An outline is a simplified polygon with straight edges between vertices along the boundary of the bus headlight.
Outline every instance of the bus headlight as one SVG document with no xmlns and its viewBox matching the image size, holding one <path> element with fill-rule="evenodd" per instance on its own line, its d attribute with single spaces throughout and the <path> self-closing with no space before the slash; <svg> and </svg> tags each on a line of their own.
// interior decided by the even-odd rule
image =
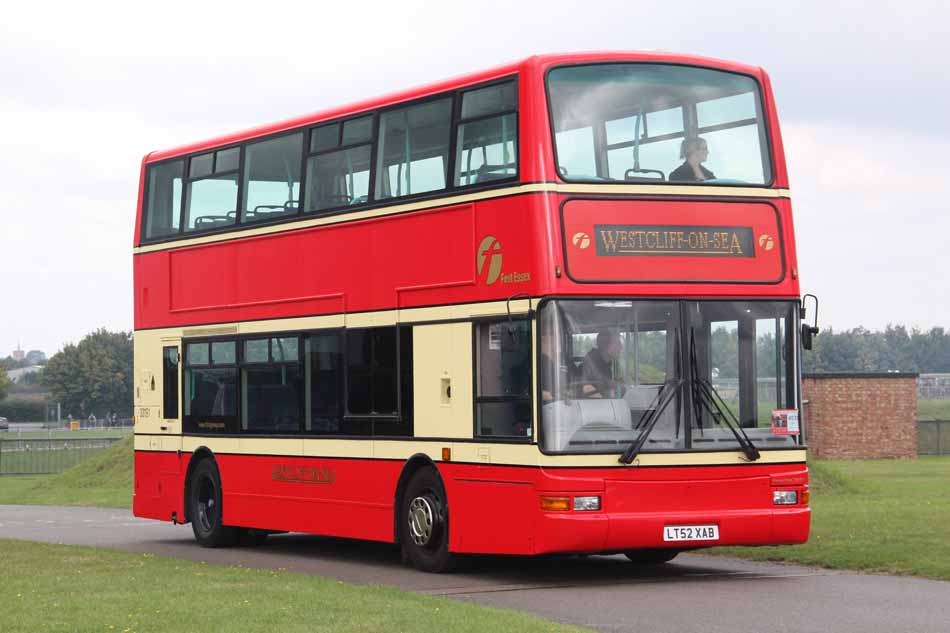
<svg viewBox="0 0 950 633">
<path fill-rule="evenodd" d="M 773 490 L 773 505 L 796 505 L 798 502 L 798 495 L 797 491 L 779 490 Z"/>
<path fill-rule="evenodd" d="M 573 511 L 599 511 L 601 508 L 601 498 L 598 496 L 580 496 L 574 497 L 573 504 Z"/>
</svg>

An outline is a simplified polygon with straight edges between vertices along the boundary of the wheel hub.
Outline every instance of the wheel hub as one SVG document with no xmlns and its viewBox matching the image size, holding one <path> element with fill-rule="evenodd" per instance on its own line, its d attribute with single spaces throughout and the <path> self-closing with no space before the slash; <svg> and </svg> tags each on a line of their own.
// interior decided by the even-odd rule
<svg viewBox="0 0 950 633">
<path fill-rule="evenodd" d="M 436 522 L 437 515 L 434 510 L 432 501 L 429 498 L 420 496 L 415 498 L 410 502 L 408 519 L 410 535 L 414 543 L 419 546 L 426 546 L 431 541 Z"/>
<path fill-rule="evenodd" d="M 206 480 L 202 480 L 199 486 L 198 503 L 198 519 L 203 530 L 207 532 L 211 530 L 216 519 L 216 508 L 214 490 L 212 484 Z"/>
</svg>

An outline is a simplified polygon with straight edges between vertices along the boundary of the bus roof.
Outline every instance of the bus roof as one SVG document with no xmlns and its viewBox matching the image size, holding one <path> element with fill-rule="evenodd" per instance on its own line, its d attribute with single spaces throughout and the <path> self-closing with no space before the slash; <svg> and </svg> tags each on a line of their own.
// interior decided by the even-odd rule
<svg viewBox="0 0 950 633">
<path fill-rule="evenodd" d="M 590 63 L 614 61 L 650 62 L 682 64 L 710 67 L 742 73 L 758 77 L 764 74 L 761 68 L 713 58 L 659 51 L 602 51 L 595 52 L 536 55 L 525 59 L 493 68 L 439 81 L 434 83 L 324 110 L 293 118 L 240 131 L 169 149 L 151 152 L 145 156 L 144 162 L 149 163 L 249 140 L 362 112 L 381 108 L 474 84 L 485 82 L 508 75 L 533 71 L 542 72 L 552 66 L 563 64 Z"/>
</svg>

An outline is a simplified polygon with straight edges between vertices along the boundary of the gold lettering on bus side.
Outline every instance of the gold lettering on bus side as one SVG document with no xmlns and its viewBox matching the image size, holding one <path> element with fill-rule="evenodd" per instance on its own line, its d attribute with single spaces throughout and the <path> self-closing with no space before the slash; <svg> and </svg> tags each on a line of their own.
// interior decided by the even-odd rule
<svg viewBox="0 0 950 633">
<path fill-rule="evenodd" d="M 320 468 L 307 466 L 275 465 L 271 471 L 272 480 L 291 483 L 332 484 L 336 481 L 335 472 L 334 468 L 324 467 Z"/>
</svg>

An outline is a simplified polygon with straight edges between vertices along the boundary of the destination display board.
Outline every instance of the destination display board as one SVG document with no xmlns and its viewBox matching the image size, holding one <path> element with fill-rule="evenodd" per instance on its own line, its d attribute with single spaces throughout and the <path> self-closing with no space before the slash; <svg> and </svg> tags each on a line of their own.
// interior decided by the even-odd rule
<svg viewBox="0 0 950 633">
<path fill-rule="evenodd" d="M 711 282 L 776 283 L 784 278 L 784 258 L 777 208 L 766 202 L 738 202 L 586 199 L 569 199 L 561 206 L 566 272 L 571 279 L 581 282 Z"/>
</svg>

